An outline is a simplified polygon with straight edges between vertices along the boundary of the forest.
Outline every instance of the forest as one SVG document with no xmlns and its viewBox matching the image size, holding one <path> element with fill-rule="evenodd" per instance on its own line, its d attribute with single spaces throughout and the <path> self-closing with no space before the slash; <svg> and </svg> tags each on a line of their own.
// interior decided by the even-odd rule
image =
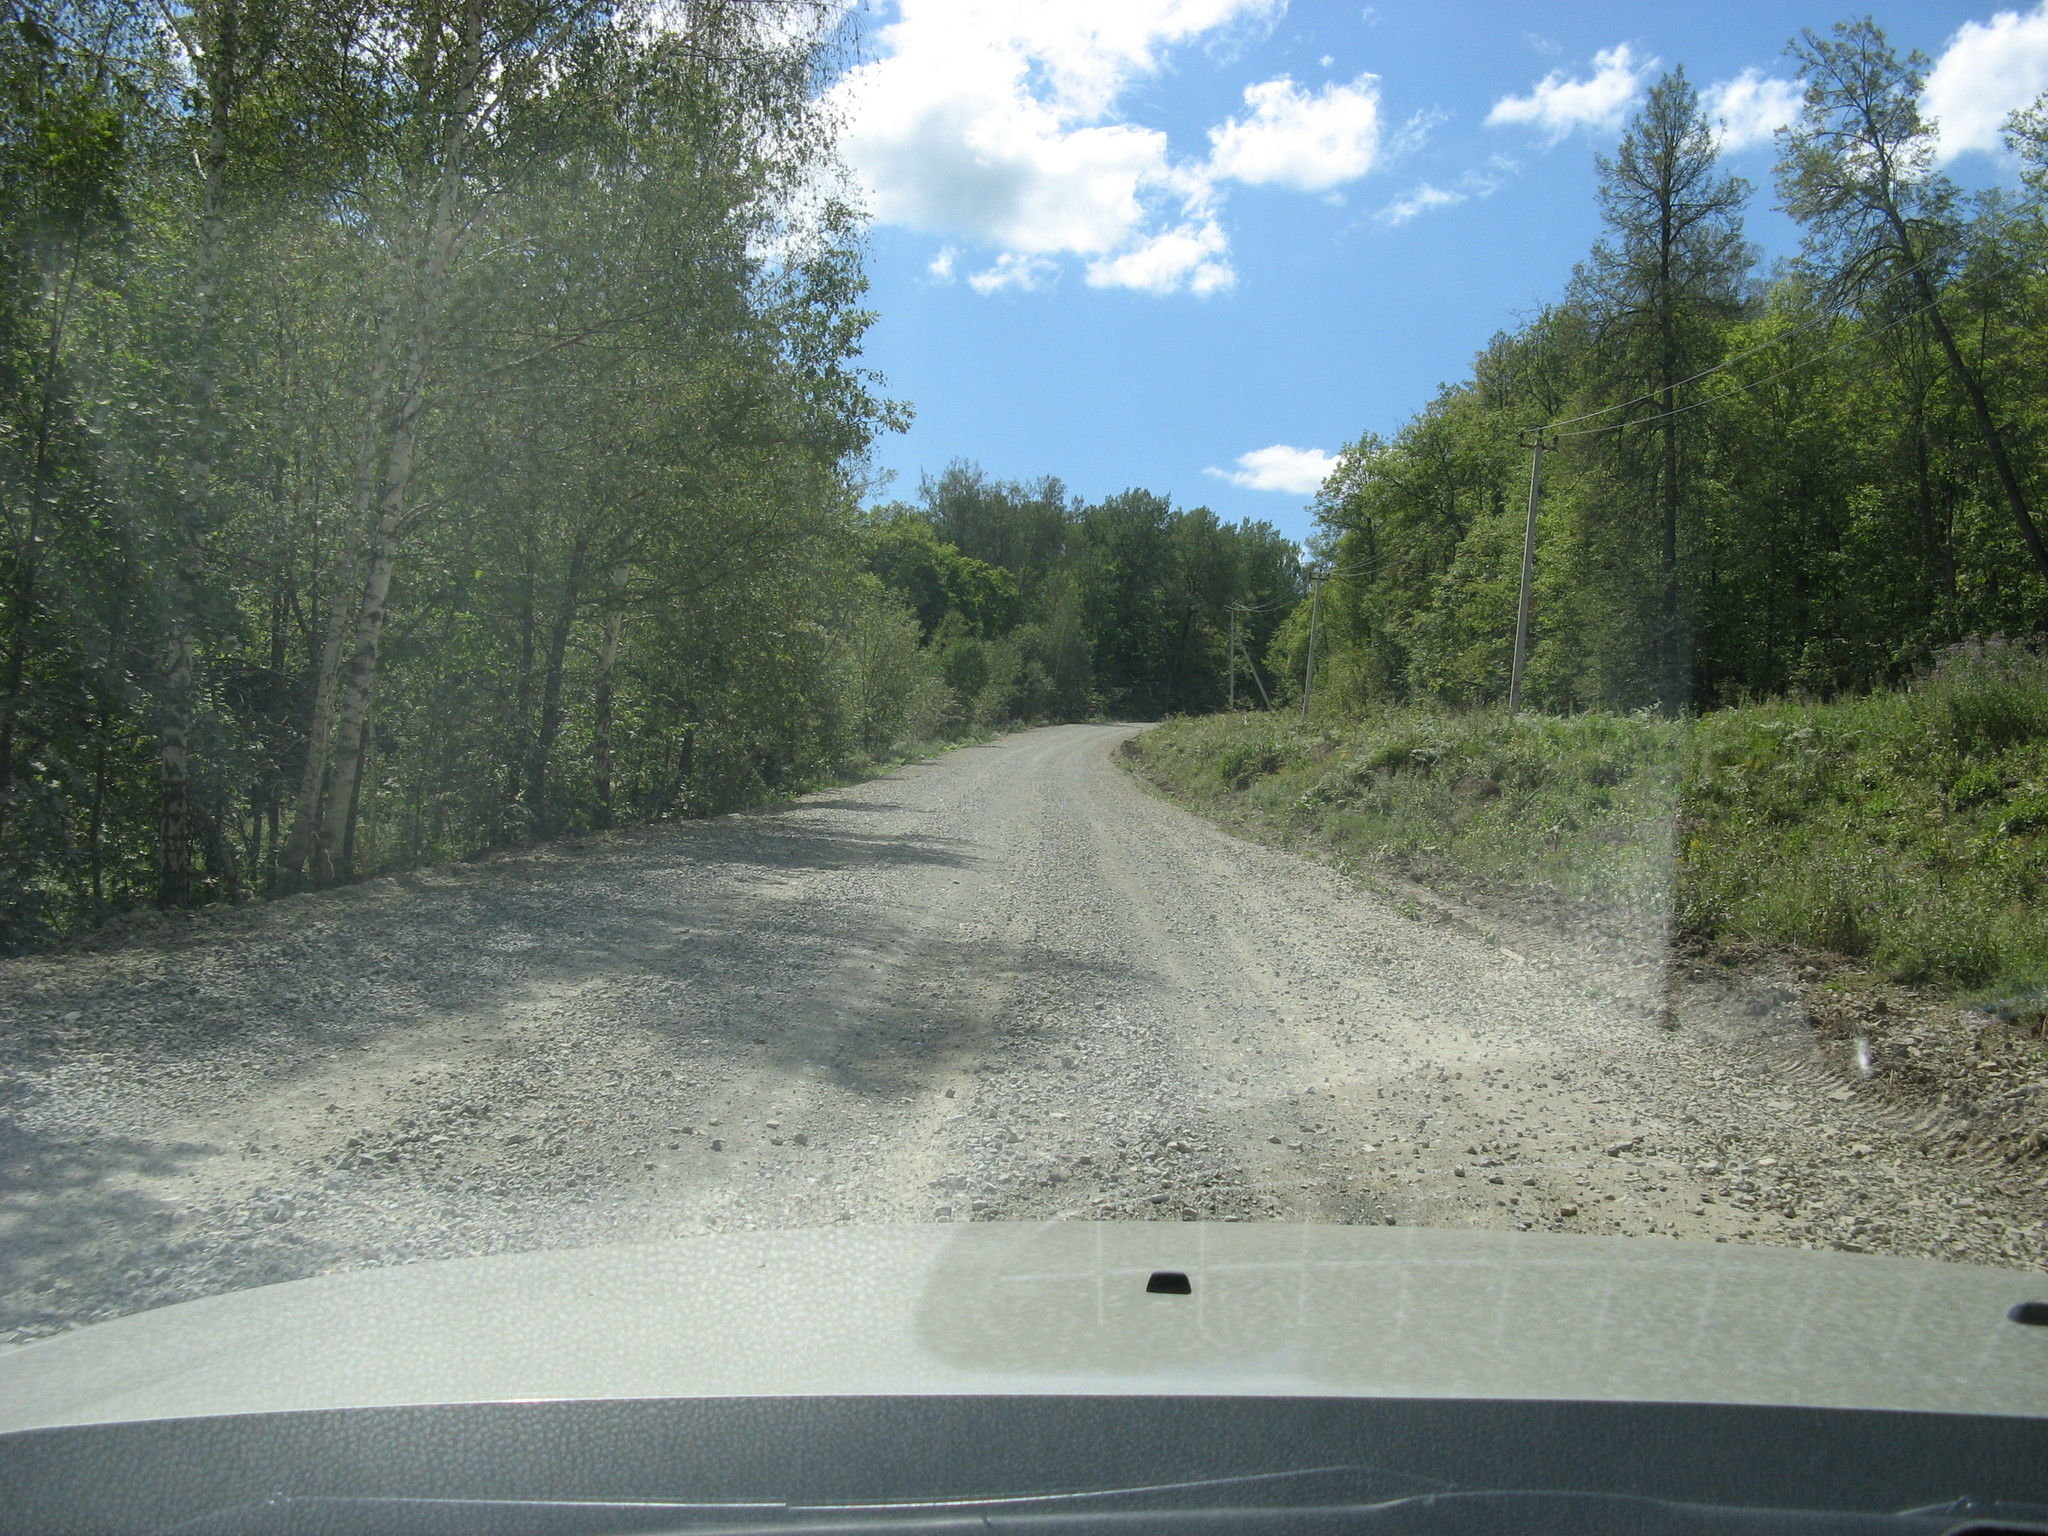
<svg viewBox="0 0 2048 1536">
<path fill-rule="evenodd" d="M 2018 189 L 1969 195 L 1937 167 L 1934 127 L 1919 110 L 1926 58 L 1902 55 L 1867 18 L 1793 41 L 1805 92 L 1800 118 L 1779 136 L 1775 197 L 1805 234 L 1798 258 L 1763 266 L 1743 227 L 1757 189 L 1721 168 L 1716 130 L 1682 68 L 1663 75 L 1596 174 L 1602 233 L 1558 301 L 1482 350 L 1469 378 L 1445 388 L 1391 438 L 1368 432 L 1349 445 L 1317 501 L 1323 592 L 1315 693 L 1332 710 L 1389 702 L 1487 703 L 1508 695 L 1535 439 L 1544 442 L 1524 702 L 1549 712 L 1647 709 L 1674 716 L 1787 693 L 1821 699 L 1899 684 L 1972 637 L 2031 637 L 2048 629 L 2048 563 L 2041 489 L 2048 464 L 2048 225 L 2048 116 L 2039 105 L 2009 120 L 2006 140 L 2022 171 Z M 1280 634 L 1273 659 L 1298 696 L 1311 620 L 1305 604 Z"/>
<path fill-rule="evenodd" d="M 1299 548 L 1266 522 L 1223 523 L 1209 508 L 1175 508 L 1165 496 L 1135 488 L 1090 504 L 1068 495 L 1056 477 L 1025 484 L 993 480 L 972 463 L 956 462 L 938 477 L 926 477 L 916 503 L 889 502 L 866 514 L 870 568 L 916 615 L 922 647 L 946 693 L 945 715 L 953 731 L 1018 722 L 1107 718 L 1151 721 L 1170 714 L 1198 714 L 1275 697 L 1280 684 L 1265 659 L 1286 616 L 1306 593 Z"/>
<path fill-rule="evenodd" d="M 963 464 L 879 510 L 867 450 L 911 413 L 859 359 L 868 326 L 858 214 L 829 197 L 835 135 L 820 98 L 848 48 L 838 7 L 816 0 L 14 0 L 0 10 L 0 950 L 46 945 L 138 904 L 175 908 L 315 888 L 524 840 L 748 804 L 1011 722 L 1211 708 L 1245 688 L 1300 580 L 1293 544 L 1136 491 L 1085 507 L 1055 483 L 1004 485 Z M 1266 610 L 1231 649 L 1229 604 Z"/>
<path fill-rule="evenodd" d="M 2048 110 L 2011 119 L 2016 189 L 1969 195 L 1941 172 L 1918 102 L 1925 66 L 1866 20 L 1798 40 L 1805 109 L 1782 137 L 1775 195 L 1807 232 L 1799 257 L 1764 267 L 1743 226 L 1757 190 L 1720 167 L 1715 129 L 1681 68 L 1660 79 L 1597 176 L 1603 233 L 1556 304 L 1507 334 L 1393 436 L 1361 435 L 1318 496 L 1313 547 L 1136 488 L 1089 503 L 1052 478 L 1013 483 L 961 461 L 890 501 L 870 449 L 913 413 L 864 362 L 862 216 L 834 198 L 835 130 L 820 96 L 852 45 L 825 0 L 9 0 L 0 29 L 0 949 L 46 945 L 141 903 L 173 908 L 315 888 L 537 838 L 746 805 L 1014 724 L 1297 704 L 1313 635 L 1317 709 L 1496 702 L 1508 691 L 1533 443 L 1543 443 L 1525 701 L 1538 711 L 1649 710 L 1671 718 L 1780 694 L 1823 699 L 1907 681 L 1961 643 L 2048 630 L 2048 557 L 2041 526 L 2048 279 Z"/>
</svg>

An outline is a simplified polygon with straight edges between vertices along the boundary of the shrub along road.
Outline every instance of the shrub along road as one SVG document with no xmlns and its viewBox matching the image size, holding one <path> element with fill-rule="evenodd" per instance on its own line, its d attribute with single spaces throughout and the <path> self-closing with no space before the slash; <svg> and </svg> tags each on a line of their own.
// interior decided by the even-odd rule
<svg viewBox="0 0 2048 1536">
<path fill-rule="evenodd" d="M 1676 982 L 1676 1028 L 1658 1006 L 1666 957 L 1500 942 L 1455 912 L 1371 895 L 1324 866 L 1239 839 L 1154 796 L 1110 757 L 1134 727 L 1074 726 L 1033 731 L 763 812 L 629 830 L 179 922 L 146 923 L 92 951 L 11 961 L 0 972 L 5 1117 L 0 1133 L 0 1337 L 19 1339 L 173 1300 L 339 1268 L 760 1226 L 1046 1217 L 1397 1222 L 1825 1245 L 2041 1265 L 2044 1197 L 1988 1161 L 1926 1157 L 1948 1123 L 1875 1100 L 1816 1055 L 1795 979 L 1727 971 Z"/>
</svg>

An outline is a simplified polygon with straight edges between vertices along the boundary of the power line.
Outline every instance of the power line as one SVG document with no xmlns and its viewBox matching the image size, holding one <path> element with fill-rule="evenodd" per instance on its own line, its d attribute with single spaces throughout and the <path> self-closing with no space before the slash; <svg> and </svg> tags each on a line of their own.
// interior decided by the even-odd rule
<svg viewBox="0 0 2048 1536">
<path fill-rule="evenodd" d="M 1870 329 L 1861 330 L 1833 346 L 1768 375 L 1742 385 L 1651 416 L 1634 418 L 1625 422 L 1567 432 L 1554 432 L 1553 428 L 1603 413 L 1595 412 L 1535 429 L 1538 436 L 1549 434 L 1558 439 L 1582 437 L 1647 425 L 1719 402 L 1760 387 L 1884 333 L 1937 308 L 1942 302 L 1992 279 L 2009 273 L 2022 265 L 2023 258 L 1969 279 L 1929 302 Z M 1694 382 L 1813 326 L 1820 321 L 1839 318 L 1831 311 L 1731 358 L 1681 384 Z M 1624 405 L 1655 397 L 1643 396 Z"/>
<path fill-rule="evenodd" d="M 1541 481 L 1541 466 L 1544 441 L 1539 433 L 1532 446 L 1532 458 L 1525 533 L 1521 564 L 1516 624 L 1508 701 L 1508 715 L 1511 722 L 1518 712 L 1529 638 L 1535 546 Z"/>
<path fill-rule="evenodd" d="M 1355 575 L 1372 573 L 1384 565 L 1389 557 L 1384 555 L 1360 564 L 1311 573 L 1311 581 L 1329 581 Z M 1297 607 L 1301 597 L 1279 599 L 1273 602 L 1259 605 L 1239 604 L 1226 605 L 1234 612 L 1245 614 L 1269 612 Z"/>
<path fill-rule="evenodd" d="M 1611 432 L 1664 420 L 1754 390 L 1937 308 L 1942 298 L 1938 295 L 1922 305 L 1872 329 L 1860 330 L 1835 345 L 1759 379 L 1650 417 L 1571 432 L 1553 432 L 1550 427 L 1537 429 L 1530 437 L 1531 475 L 1507 711 L 1511 720 L 1518 708 L 1528 650 L 1533 570 L 1543 453 L 1559 440 Z M 1694 377 L 1703 378 L 1829 317 L 1825 314 Z M 1970 279 L 1950 293 L 1960 292 L 2019 266 L 2018 260 Z M 1597 412 L 1552 425 L 1568 425 L 1570 421 L 1587 420 Z"/>
<path fill-rule="evenodd" d="M 1596 435 L 1647 425 L 1720 402 L 1761 387 L 1893 329 L 1938 307 L 1944 301 L 2021 266 L 2023 257 L 1964 281 L 1949 292 L 1873 328 L 1860 330 L 1831 347 L 1763 377 L 1655 415 L 1603 426 L 1562 433 L 1555 429 L 1658 398 L 1654 395 L 1644 395 L 1535 429 L 1532 445 L 1539 453 L 1546 437 L 1555 440 Z M 1713 375 L 1817 326 L 1841 318 L 1836 311 L 1826 311 L 1673 385 L 1680 388 Z M 1327 570 L 1313 578 L 1317 583 L 1376 571 L 1388 557 L 1383 556 L 1363 564 Z M 1233 612 L 1246 615 L 1299 606 L 1299 597 L 1261 605 L 1231 605 Z M 1885 280 L 1885 288 L 1917 272 L 1935 258 L 1931 256 Z M 1526 622 L 1518 615 L 1518 630 Z"/>
<path fill-rule="evenodd" d="M 1836 311 L 1826 310 L 1816 316 L 1730 357 L 1690 377 L 1675 382 L 1671 387 L 1677 389 L 1697 382 L 1807 330 L 1837 318 Z M 1654 403 L 1657 397 L 1654 392 L 1642 395 L 1547 425 L 1541 430 L 1548 431 L 1598 417 L 1642 403 Z M 1886 279 L 1879 289 L 1903 280 L 1924 268 L 1936 258 L 1932 255 Z M 1640 420 L 1625 425 L 1640 424 Z"/>
</svg>

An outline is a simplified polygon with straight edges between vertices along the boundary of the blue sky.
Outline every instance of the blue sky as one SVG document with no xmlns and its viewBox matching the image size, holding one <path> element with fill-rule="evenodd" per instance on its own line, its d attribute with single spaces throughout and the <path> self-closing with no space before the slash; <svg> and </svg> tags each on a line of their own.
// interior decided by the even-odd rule
<svg viewBox="0 0 2048 1536">
<path fill-rule="evenodd" d="M 1367 429 L 1390 433 L 1492 335 L 1557 295 L 1597 234 L 1592 167 L 1658 70 L 1682 63 L 1726 127 L 1729 166 L 1756 184 L 1749 231 L 1769 255 L 1795 250 L 1798 233 L 1773 208 L 1770 130 L 1797 98 L 1784 43 L 1801 25 L 1823 29 L 1851 11 L 1801 3 L 1341 4 L 1276 0 L 892 0 L 867 11 L 860 63 L 841 85 L 847 159 L 871 213 L 872 302 L 880 314 L 865 358 L 917 412 L 912 431 L 882 443 L 877 463 L 898 476 L 882 496 L 913 494 L 919 475 L 962 456 L 1006 478 L 1053 473 L 1090 499 L 1136 484 L 1304 536 L 1318 460 Z M 1895 42 L 1935 58 L 1926 107 L 1941 120 L 1944 168 L 1969 185 L 2001 179 L 1995 128 L 2006 110 L 2048 87 L 2048 0 L 2022 10 L 1917 0 L 1876 12 Z"/>
</svg>

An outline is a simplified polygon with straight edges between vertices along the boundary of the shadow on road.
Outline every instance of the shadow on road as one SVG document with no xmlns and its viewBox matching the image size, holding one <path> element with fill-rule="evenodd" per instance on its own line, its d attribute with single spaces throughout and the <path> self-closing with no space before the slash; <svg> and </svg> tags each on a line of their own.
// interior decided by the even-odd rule
<svg viewBox="0 0 2048 1536">
<path fill-rule="evenodd" d="M 136 1246 L 163 1245 L 175 1226 L 179 1212 L 169 1202 L 119 1184 L 124 1177 L 158 1177 L 176 1173 L 215 1149 L 100 1134 L 63 1135 L 27 1130 L 20 1116 L 32 1091 L 17 1087 L 0 1119 L 0 1332 L 77 1315 L 80 1287 L 92 1288 L 104 1267 L 102 1255 L 111 1247 L 120 1250 L 128 1268 L 136 1267 Z"/>
<path fill-rule="evenodd" d="M 216 1058 L 236 1078 L 260 1069 L 277 1081 L 328 1068 L 335 1055 L 447 1017 L 489 1018 L 544 992 L 615 978 L 688 989 L 689 1009 L 655 1031 L 699 1048 L 740 1052 L 757 1070 L 816 1068 L 856 1093 L 899 1095 L 945 1063 L 973 1050 L 1003 996 L 1131 981 L 1045 947 L 1013 948 L 991 936 L 922 931 L 887 899 L 796 900 L 753 876 L 924 867 L 967 872 L 979 861 L 970 839 L 849 829 L 846 812 L 894 809 L 890 803 L 841 798 L 692 823 L 640 828 L 576 847 L 547 846 L 465 870 L 419 870 L 326 894 L 218 916 L 210 945 L 195 931 L 169 944 L 41 962 L 38 1003 L 51 1018 L 83 1012 L 62 1039 L 27 1030 L 0 1035 L 0 1056 L 31 1073 L 71 1049 L 101 1050 L 137 1061 Z M 1034 1020 L 1002 1012 L 1004 1033 L 1029 1036 Z M 898 975 L 941 980 L 914 992 L 889 980 Z M 105 1148 L 106 1161 L 157 1154 Z"/>
</svg>

